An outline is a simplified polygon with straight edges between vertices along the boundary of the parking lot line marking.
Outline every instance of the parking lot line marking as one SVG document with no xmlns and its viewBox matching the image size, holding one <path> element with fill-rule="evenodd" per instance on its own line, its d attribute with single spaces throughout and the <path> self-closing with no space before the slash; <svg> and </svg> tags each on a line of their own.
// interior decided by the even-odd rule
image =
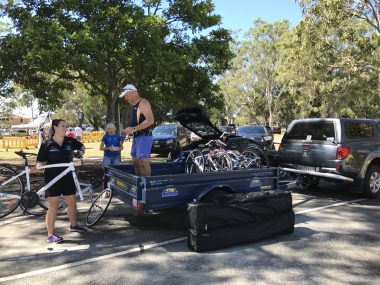
<svg viewBox="0 0 380 285">
<path fill-rule="evenodd" d="M 357 202 L 368 200 L 368 198 L 364 198 L 360 199 L 354 200 L 343 202 L 338 203 L 325 206 L 309 209 L 301 211 L 295 212 L 295 215 L 301 214 L 305 213 L 319 210 L 328 208 L 335 207 L 347 204 L 351 204 Z"/>
<path fill-rule="evenodd" d="M 147 245 L 139 245 L 138 247 L 123 251 L 106 255 L 70 263 L 52 267 L 38 270 L 1 278 L 0 277 L 0 282 L 2 282 L 19 279 L 23 278 L 56 271 L 69 268 L 86 264 L 115 257 L 131 253 L 138 252 L 157 247 L 159 247 L 179 242 L 187 240 L 187 237 L 181 237 L 179 238 L 173 239 L 166 241 L 161 242 Z M 295 212 L 295 215 L 297 215 L 305 213 L 324 209 L 353 203 L 368 200 L 367 198 L 361 198 L 363 199 L 358 199 L 329 205 L 315 208 L 301 211 Z"/>
<path fill-rule="evenodd" d="M 0 282 L 9 281 L 24 278 L 56 271 L 69 268 L 86 264 L 115 257 L 131 253 L 138 252 L 153 248 L 171 244 L 183 241 L 187 239 L 187 237 L 179 237 L 181 238 L 172 239 L 167 241 L 146 245 L 140 245 L 136 248 L 131 249 L 123 251 L 102 256 L 87 259 L 62 265 L 52 267 L 33 271 L 15 275 L 0 278 Z"/>
</svg>

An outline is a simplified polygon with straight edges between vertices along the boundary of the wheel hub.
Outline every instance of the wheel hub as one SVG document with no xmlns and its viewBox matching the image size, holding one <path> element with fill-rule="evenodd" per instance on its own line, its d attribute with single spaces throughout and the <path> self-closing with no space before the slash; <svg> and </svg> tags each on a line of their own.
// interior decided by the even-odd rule
<svg viewBox="0 0 380 285">
<path fill-rule="evenodd" d="M 380 174 L 378 172 L 374 172 L 371 176 L 370 181 L 370 189 L 372 193 L 376 193 L 379 192 L 380 188 Z"/>
</svg>

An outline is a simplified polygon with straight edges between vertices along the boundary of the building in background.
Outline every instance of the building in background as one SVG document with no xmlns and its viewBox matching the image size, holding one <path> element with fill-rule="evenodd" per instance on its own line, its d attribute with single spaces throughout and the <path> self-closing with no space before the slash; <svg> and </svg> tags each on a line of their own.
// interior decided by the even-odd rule
<svg viewBox="0 0 380 285">
<path fill-rule="evenodd" d="M 13 117 L 3 116 L 1 113 L 0 116 L 0 128 L 5 129 L 10 129 L 12 125 L 14 125 L 29 124 L 32 120 L 32 118 L 15 116 Z"/>
</svg>

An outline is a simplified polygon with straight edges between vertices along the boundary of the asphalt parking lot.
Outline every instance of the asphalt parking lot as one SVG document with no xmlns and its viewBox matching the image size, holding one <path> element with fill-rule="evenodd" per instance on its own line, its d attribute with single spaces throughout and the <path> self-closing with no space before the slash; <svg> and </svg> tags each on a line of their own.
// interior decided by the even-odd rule
<svg viewBox="0 0 380 285">
<path fill-rule="evenodd" d="M 296 214 L 295 233 L 278 236 L 258 242 L 204 253 L 196 253 L 189 250 L 186 244 L 186 218 L 180 210 L 169 210 L 147 214 L 138 213 L 129 208 L 117 199 L 113 199 L 110 207 L 98 224 L 84 234 L 70 233 L 68 229 L 68 220 L 66 215 L 59 215 L 56 225 L 57 233 L 65 238 L 64 242 L 59 244 L 46 243 L 46 231 L 43 217 L 23 216 L 19 208 L 13 214 L 0 220 L 0 244 L 1 248 L 0 267 L 0 282 L 4 284 L 212 284 L 380 284 L 380 214 L 379 210 L 380 198 L 366 199 L 359 195 L 347 192 L 348 187 L 344 184 L 334 185 L 325 183 L 313 190 L 302 190 L 296 189 L 292 191 L 294 210 Z M 79 203 L 79 222 L 84 223 L 86 208 Z"/>
</svg>

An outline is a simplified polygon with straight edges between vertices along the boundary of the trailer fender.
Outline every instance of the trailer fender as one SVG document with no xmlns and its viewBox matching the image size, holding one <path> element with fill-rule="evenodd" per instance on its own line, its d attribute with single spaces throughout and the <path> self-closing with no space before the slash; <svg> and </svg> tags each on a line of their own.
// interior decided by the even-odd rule
<svg viewBox="0 0 380 285">
<path fill-rule="evenodd" d="M 210 185 L 203 186 L 201 187 L 191 195 L 190 200 L 192 202 L 198 202 L 206 195 L 213 192 L 225 192 L 229 194 L 231 194 L 235 193 L 235 190 L 230 186 L 226 184 L 208 184 Z"/>
</svg>

